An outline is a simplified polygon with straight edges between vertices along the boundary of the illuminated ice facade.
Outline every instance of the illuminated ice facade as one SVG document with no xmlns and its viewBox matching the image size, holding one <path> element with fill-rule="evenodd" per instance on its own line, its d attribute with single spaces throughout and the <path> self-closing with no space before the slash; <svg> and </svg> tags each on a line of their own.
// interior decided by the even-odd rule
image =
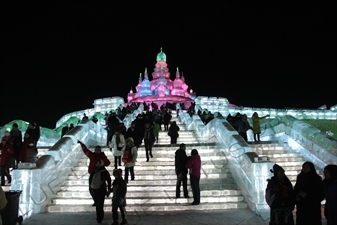
<svg viewBox="0 0 337 225">
<path fill-rule="evenodd" d="M 152 80 L 150 81 L 148 77 L 147 69 L 145 69 L 143 81 L 140 75 L 138 86 L 137 84 L 136 89 L 136 93 L 133 93 L 132 87 L 128 96 L 128 104 L 135 102 L 145 102 L 148 104 L 153 102 L 157 104 L 159 107 L 167 102 L 174 103 L 183 103 L 187 107 L 189 107 L 195 98 L 195 93 L 193 93 L 193 89 L 189 91 L 192 93 L 188 93 L 188 85 L 186 85 L 184 76 L 180 76 L 179 70 L 177 67 L 176 76 L 173 82 L 170 78 L 170 73 L 166 61 L 166 55 L 161 49 L 156 58 L 157 62 L 155 66 L 154 70 L 152 74 Z"/>
</svg>

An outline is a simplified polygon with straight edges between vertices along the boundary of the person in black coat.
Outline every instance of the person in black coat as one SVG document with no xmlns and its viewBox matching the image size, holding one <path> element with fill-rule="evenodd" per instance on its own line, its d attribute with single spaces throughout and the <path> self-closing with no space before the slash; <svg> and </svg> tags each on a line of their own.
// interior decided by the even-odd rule
<svg viewBox="0 0 337 225">
<path fill-rule="evenodd" d="M 183 142 L 181 145 L 180 143 L 180 147 L 175 153 L 175 171 L 177 176 L 176 191 L 176 198 L 180 198 L 180 194 L 181 182 L 183 185 L 184 198 L 188 198 L 187 179 L 188 169 L 187 171 L 186 165 L 188 161 L 188 158 L 186 154 L 186 146 Z"/>
<path fill-rule="evenodd" d="M 126 139 L 130 137 L 132 137 L 134 141 L 134 145 L 138 148 L 140 147 L 142 140 L 142 134 L 140 128 L 137 127 L 135 122 L 134 121 L 130 124 L 132 125 L 127 129 L 126 133 L 125 138 Z"/>
<path fill-rule="evenodd" d="M 331 165 L 327 165 L 324 169 L 324 175 L 325 179 L 323 181 L 325 196 L 326 201 L 324 211 L 325 217 L 327 221 L 327 225 L 337 225 L 337 165 L 329 164 Z"/>
<path fill-rule="evenodd" d="M 104 206 L 105 196 L 110 192 L 111 188 L 111 179 L 110 174 L 105 168 L 103 160 L 99 159 L 96 163 L 96 167 L 93 173 L 93 175 L 91 181 L 90 186 L 92 190 L 92 193 L 96 208 L 96 219 L 98 223 L 101 223 L 104 217 Z M 100 173 L 100 180 L 102 182 L 98 185 L 97 181 L 95 178 L 96 174 L 97 174 Z"/>
<path fill-rule="evenodd" d="M 322 179 L 317 173 L 314 164 L 311 162 L 305 162 L 302 166 L 302 171 L 297 177 L 296 183 L 294 188 L 296 197 L 296 203 L 297 207 L 296 216 L 296 225 L 306 225 L 310 224 L 315 225 L 322 225 L 321 218 L 321 202 L 324 198 L 324 190 L 323 186 Z"/>
<path fill-rule="evenodd" d="M 178 125 L 177 125 L 175 121 L 174 120 L 169 128 L 168 133 L 169 137 L 170 135 L 171 140 L 171 144 L 177 144 L 177 140 L 179 136 L 179 133 L 178 133 L 180 129 Z"/>
<path fill-rule="evenodd" d="M 266 196 L 265 194 L 266 201 L 270 207 L 270 225 L 279 224 L 287 224 L 292 225 L 294 224 L 294 220 L 292 212 L 294 210 L 295 202 L 295 195 L 294 191 L 293 186 L 288 178 L 285 174 L 283 168 L 276 164 L 271 171 L 274 175 L 268 182 L 266 190 Z"/>
<path fill-rule="evenodd" d="M 149 155 L 152 159 L 153 158 L 152 151 L 152 147 L 155 142 L 155 138 L 154 134 L 153 127 L 152 128 L 149 122 L 146 122 L 145 126 L 144 135 L 144 142 L 146 154 L 147 162 L 149 161 Z"/>
</svg>

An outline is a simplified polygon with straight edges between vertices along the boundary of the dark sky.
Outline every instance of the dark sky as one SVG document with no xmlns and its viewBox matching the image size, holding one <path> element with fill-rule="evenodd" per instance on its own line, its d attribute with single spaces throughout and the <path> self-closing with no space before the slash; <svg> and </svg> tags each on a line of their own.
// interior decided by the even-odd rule
<svg viewBox="0 0 337 225">
<path fill-rule="evenodd" d="M 41 126 L 53 128 L 60 117 L 70 112 L 90 108 L 95 99 L 114 96 L 126 97 L 131 86 L 135 87 L 138 83 L 138 77 L 145 67 L 152 73 L 161 46 L 166 54 L 168 66 L 173 79 L 177 65 L 183 72 L 187 84 L 195 90 L 198 96 L 226 97 L 231 103 L 251 107 L 283 108 L 287 107 L 316 108 L 326 103 L 327 107 L 337 104 L 336 53 L 336 1 L 319 1 L 306 3 L 255 2 L 236 4 L 231 2 L 201 1 L 150 1 L 124 1 L 83 3 L 83 1 L 70 3 L 65 1 L 30 3 L 1 2 L 1 90 L 0 126 L 16 119 L 30 120 L 36 118 Z"/>
</svg>

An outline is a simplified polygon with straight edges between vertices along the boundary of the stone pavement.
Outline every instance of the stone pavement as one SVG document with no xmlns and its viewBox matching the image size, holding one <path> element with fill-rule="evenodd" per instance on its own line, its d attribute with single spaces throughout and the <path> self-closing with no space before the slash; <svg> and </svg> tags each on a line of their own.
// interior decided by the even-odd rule
<svg viewBox="0 0 337 225">
<path fill-rule="evenodd" d="M 170 212 L 166 212 L 160 213 L 156 212 L 152 214 L 143 212 L 131 215 L 128 216 L 128 224 L 131 225 L 217 225 L 221 224 L 232 225 L 265 225 L 269 224 L 269 221 L 263 221 L 261 217 L 258 216 L 249 209 L 229 209 L 231 210 L 213 211 L 192 211 Z M 36 214 L 27 219 L 23 223 L 23 225 L 92 225 L 97 224 L 95 217 L 95 213 L 48 213 Z M 112 216 L 111 212 L 105 212 L 105 217 L 101 225 L 110 225 L 112 222 Z"/>
</svg>

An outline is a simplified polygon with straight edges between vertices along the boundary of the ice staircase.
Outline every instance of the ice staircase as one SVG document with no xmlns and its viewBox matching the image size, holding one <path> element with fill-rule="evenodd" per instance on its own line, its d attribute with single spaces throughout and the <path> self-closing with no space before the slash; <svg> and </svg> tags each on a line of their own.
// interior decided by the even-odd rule
<svg viewBox="0 0 337 225">
<path fill-rule="evenodd" d="M 256 142 L 258 143 L 250 142 L 248 143 L 254 152 L 255 152 L 260 156 L 266 156 L 268 157 L 270 161 L 274 162 L 281 166 L 285 171 L 285 173 L 294 186 L 295 184 L 297 175 L 301 172 L 302 166 L 302 165 L 305 161 L 305 159 L 299 154 L 291 151 L 287 149 L 279 143 L 278 142 L 268 141 L 263 141 L 261 142 Z"/>
<path fill-rule="evenodd" d="M 180 129 L 178 143 L 186 143 L 187 147 L 187 154 L 190 155 L 190 151 L 194 148 L 198 150 L 202 160 L 202 172 L 200 181 L 201 197 L 201 204 L 196 206 L 192 205 L 193 195 L 189 186 L 189 194 L 190 198 L 175 198 L 176 176 L 174 170 L 174 160 L 175 152 L 179 146 L 169 144 L 170 140 L 166 132 L 162 131 L 159 135 L 159 142 L 154 145 L 153 150 L 153 157 L 146 163 L 145 151 L 142 145 L 138 150 L 138 159 L 135 168 L 135 180 L 128 183 L 127 194 L 127 210 L 129 214 L 162 212 L 167 211 L 196 210 L 229 209 L 238 208 L 247 208 L 247 204 L 242 195 L 228 169 L 219 155 L 218 150 L 214 143 L 198 143 L 193 131 L 186 130 L 186 128 L 179 120 L 174 113 L 172 120 L 176 120 Z M 96 207 L 92 207 L 93 201 L 88 191 L 88 176 L 87 169 L 88 161 L 87 157 L 83 154 L 78 165 L 74 167 L 73 172 L 47 208 L 46 212 L 94 212 Z M 111 199 L 106 197 L 105 206 L 105 211 L 111 211 Z M 112 163 L 113 161 L 113 154 L 105 147 L 104 151 Z M 113 167 L 113 162 L 107 169 L 112 173 Z"/>
</svg>

